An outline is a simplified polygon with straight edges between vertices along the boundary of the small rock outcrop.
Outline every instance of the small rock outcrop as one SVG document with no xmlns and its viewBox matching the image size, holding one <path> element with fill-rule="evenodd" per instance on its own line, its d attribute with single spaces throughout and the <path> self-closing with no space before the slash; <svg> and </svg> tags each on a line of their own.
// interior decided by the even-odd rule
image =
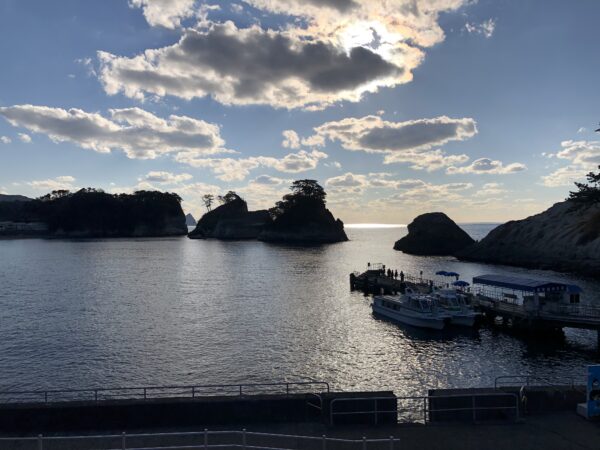
<svg viewBox="0 0 600 450">
<path fill-rule="evenodd" d="M 600 203 L 585 204 L 568 200 L 554 205 L 546 211 L 521 220 L 511 221 L 497 227 L 478 243 L 459 252 L 457 256 L 461 259 L 480 262 L 506 264 L 541 269 L 552 269 L 561 271 L 574 272 L 595 276 L 600 276 Z"/>
<path fill-rule="evenodd" d="M 254 211 L 248 211 L 247 203 L 238 196 L 203 215 L 197 224 L 195 229 L 187 236 L 192 239 L 201 239 L 210 238 L 234 240 L 241 239 L 256 239 L 265 226 L 271 221 L 268 211 L 264 210 Z"/>
<path fill-rule="evenodd" d="M 191 213 L 187 213 L 185 217 L 186 222 L 186 226 L 196 226 L 197 224 L 196 220 L 195 219 Z"/>
<path fill-rule="evenodd" d="M 454 255 L 459 251 L 471 246 L 475 241 L 453 221 L 446 214 L 439 212 L 433 212 L 420 215 L 413 220 L 408 226 L 408 234 L 395 243 L 394 249 L 402 251 L 406 253 L 417 255 L 436 255 L 441 256 Z"/>
</svg>

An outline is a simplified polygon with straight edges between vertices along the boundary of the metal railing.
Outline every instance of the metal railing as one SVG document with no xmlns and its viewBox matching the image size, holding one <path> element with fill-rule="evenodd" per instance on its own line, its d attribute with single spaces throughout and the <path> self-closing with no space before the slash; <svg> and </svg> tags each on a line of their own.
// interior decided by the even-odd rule
<svg viewBox="0 0 600 450">
<path fill-rule="evenodd" d="M 334 425 L 336 416 L 372 415 L 374 424 L 378 423 L 381 414 L 397 414 L 397 423 L 412 422 L 430 423 L 431 415 L 445 413 L 461 413 L 470 412 L 472 420 L 475 424 L 482 415 L 477 412 L 486 411 L 503 411 L 510 412 L 515 422 L 519 420 L 520 412 L 519 395 L 512 393 L 480 393 L 476 394 L 456 394 L 429 396 L 383 397 L 347 398 L 333 399 L 330 404 L 330 424 Z M 436 401 L 453 400 L 459 401 L 462 399 L 470 399 L 469 406 L 465 407 L 441 407 L 437 405 L 432 406 Z M 511 400 L 509 405 L 492 406 L 477 404 L 477 399 L 488 399 L 492 398 L 505 398 Z M 362 402 L 367 409 L 358 409 L 350 407 L 343 411 L 335 411 L 335 404 Z M 380 408 L 379 402 L 397 401 L 395 408 Z"/>
<path fill-rule="evenodd" d="M 550 376 L 528 375 L 503 375 L 495 378 L 494 385 L 494 389 L 498 389 L 503 386 L 519 387 L 523 386 L 527 387 L 540 386 L 569 386 L 573 389 L 576 385 L 576 378 L 569 376 Z M 585 380 L 582 379 L 580 384 L 585 384 Z"/>
<path fill-rule="evenodd" d="M 574 316 L 580 318 L 591 318 L 596 319 L 600 318 L 600 308 L 591 305 L 579 304 L 554 304 L 556 305 L 547 304 L 542 308 L 542 313 L 547 313 L 568 316 Z"/>
<path fill-rule="evenodd" d="M 320 387 L 326 391 L 330 391 L 329 383 L 322 381 L 304 381 L 302 382 L 252 383 L 230 384 L 190 385 L 178 385 L 127 387 L 79 389 L 42 390 L 18 391 L 0 391 L 0 404 L 7 403 L 44 403 L 74 401 L 92 401 L 96 402 L 110 400 L 143 400 L 165 398 L 193 398 L 209 396 L 236 396 L 266 394 L 288 394 L 313 393 L 314 389 L 308 390 L 304 387 Z"/>
<path fill-rule="evenodd" d="M 249 432 L 244 429 L 240 431 L 210 431 L 206 429 L 200 432 L 164 433 L 107 434 L 70 436 L 45 436 L 41 435 L 29 437 L 0 437 L 0 447 L 4 448 L 8 444 L 18 445 L 23 449 L 50 450 L 50 447 L 64 449 L 67 442 L 76 444 L 78 449 L 90 447 L 99 450 L 152 450 L 156 449 L 173 450 L 194 449 L 201 450 L 229 448 L 278 450 L 296 450 L 308 448 L 323 450 L 335 448 L 342 444 L 344 449 L 354 448 L 365 450 L 377 443 L 385 445 L 389 450 L 393 450 L 400 439 L 389 436 L 389 438 L 369 439 L 363 436 L 362 439 L 347 439 L 328 437 L 324 435 L 320 436 L 277 434 L 257 432 Z M 280 441 L 294 441 L 292 446 L 280 445 L 271 445 L 273 440 Z M 104 441 L 107 446 L 98 447 L 98 441 Z"/>
</svg>

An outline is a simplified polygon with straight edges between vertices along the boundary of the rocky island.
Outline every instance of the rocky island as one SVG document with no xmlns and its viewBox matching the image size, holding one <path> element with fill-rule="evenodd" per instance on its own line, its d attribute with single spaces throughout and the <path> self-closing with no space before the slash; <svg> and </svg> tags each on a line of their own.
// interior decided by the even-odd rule
<svg viewBox="0 0 600 450">
<path fill-rule="evenodd" d="M 265 226 L 271 221 L 268 211 L 264 210 L 254 211 L 249 211 L 246 202 L 233 191 L 230 191 L 219 199 L 222 204 L 213 210 L 208 211 L 198 222 L 195 229 L 189 233 L 188 238 L 195 239 L 214 238 L 227 240 L 256 239 L 262 231 Z"/>
<path fill-rule="evenodd" d="M 220 239 L 257 239 L 262 241 L 298 244 L 316 244 L 340 242 L 348 240 L 341 220 L 336 220 L 325 206 L 325 191 L 315 180 L 298 180 L 293 182 L 290 193 L 269 210 L 249 211 L 246 202 L 233 191 L 217 198 L 221 204 L 216 209 L 211 209 L 214 198 L 211 194 L 204 196 L 205 204 L 209 210 L 198 222 L 197 227 L 187 236 L 193 239 L 215 238 Z"/>
<path fill-rule="evenodd" d="M 296 244 L 316 244 L 342 242 L 348 240 L 342 221 L 334 218 L 331 212 L 327 209 L 325 200 L 326 194 L 323 188 L 314 180 L 296 180 L 291 187 L 291 193 L 286 195 L 269 211 L 273 219 L 258 236 L 259 240 L 270 242 L 282 242 Z"/>
<path fill-rule="evenodd" d="M 413 220 L 408 226 L 408 234 L 396 242 L 394 246 L 394 250 L 399 250 L 409 254 L 420 255 L 434 255 L 441 256 L 454 255 L 459 251 L 471 246 L 475 241 L 453 221 L 445 214 L 441 212 L 433 212 L 420 215 Z"/>
<path fill-rule="evenodd" d="M 73 193 L 63 190 L 56 191 L 34 200 L 24 201 L 10 201 L 0 202 L 0 236 L 15 236 L 28 235 L 50 237 L 129 237 L 174 236 L 187 234 L 184 214 L 180 204 L 182 199 L 176 194 L 153 191 L 138 191 L 133 194 L 109 194 L 97 189 L 85 188 Z"/>
</svg>

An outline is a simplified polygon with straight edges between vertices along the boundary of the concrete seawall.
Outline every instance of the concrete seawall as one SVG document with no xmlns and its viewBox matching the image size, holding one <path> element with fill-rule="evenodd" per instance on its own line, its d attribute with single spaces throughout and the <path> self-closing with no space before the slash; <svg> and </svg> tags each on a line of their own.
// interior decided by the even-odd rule
<svg viewBox="0 0 600 450">
<path fill-rule="evenodd" d="M 25 404 L 8 404 L 0 405 L 0 433 L 33 433 L 61 431 L 72 431 L 177 427 L 211 426 L 262 423 L 279 423 L 320 422 L 329 420 L 329 406 L 334 399 L 358 397 L 388 397 L 386 408 L 395 406 L 395 395 L 391 392 L 299 394 L 275 395 L 252 395 L 236 397 L 170 398 L 163 399 L 83 401 Z M 373 423 L 375 415 L 348 414 L 340 417 L 339 423 Z M 377 418 L 377 423 L 396 423 L 396 414 L 382 413 Z M 353 411 L 364 410 L 364 402 L 353 406 L 353 402 L 344 402 L 345 411 Z"/>
</svg>

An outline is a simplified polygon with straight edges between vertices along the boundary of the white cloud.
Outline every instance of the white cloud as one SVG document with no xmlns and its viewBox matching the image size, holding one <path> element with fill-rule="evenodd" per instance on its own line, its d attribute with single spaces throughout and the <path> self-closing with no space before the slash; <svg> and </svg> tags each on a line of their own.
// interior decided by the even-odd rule
<svg viewBox="0 0 600 450">
<path fill-rule="evenodd" d="M 9 137 L 5 136 L 0 136 L 0 142 L 4 144 L 10 144 L 12 141 Z"/>
<path fill-rule="evenodd" d="M 547 175 L 542 177 L 542 184 L 548 187 L 571 186 L 576 181 L 583 179 L 588 172 L 596 169 L 600 163 L 600 141 L 580 141 L 566 140 L 561 143 L 561 150 L 555 153 L 556 159 L 560 159 L 569 161 L 568 165 L 559 168 Z"/>
<path fill-rule="evenodd" d="M 321 159 L 327 158 L 327 154 L 316 150 L 309 152 L 302 150 L 296 153 L 291 153 L 281 158 L 262 156 L 235 159 L 233 158 L 197 158 L 192 155 L 181 153 L 176 156 L 177 161 L 199 168 L 208 168 L 214 172 L 218 178 L 224 181 L 240 181 L 244 179 L 248 176 L 250 171 L 259 167 L 266 167 L 274 169 L 281 172 L 290 173 L 298 173 L 314 169 L 318 164 Z"/>
<path fill-rule="evenodd" d="M 526 170 L 527 168 L 523 163 L 513 163 L 505 165 L 500 161 L 487 158 L 479 158 L 467 166 L 459 167 L 451 166 L 447 168 L 446 172 L 449 174 L 510 174 L 520 172 Z"/>
<path fill-rule="evenodd" d="M 56 190 L 74 190 L 75 188 L 74 183 L 76 179 L 71 176 L 59 176 L 52 179 L 41 180 L 37 180 L 31 181 L 26 183 L 34 189 L 48 192 Z"/>
<path fill-rule="evenodd" d="M 478 24 L 476 23 L 471 23 L 467 22 L 463 28 L 470 34 L 476 34 L 481 35 L 487 38 L 491 38 L 495 30 L 496 24 L 496 20 L 491 18 Z"/>
<path fill-rule="evenodd" d="M 193 177 L 192 175 L 187 173 L 175 174 L 170 172 L 164 171 L 152 171 L 144 176 L 143 180 L 150 182 L 154 182 L 162 184 L 177 184 L 182 182 L 191 180 Z"/>
<path fill-rule="evenodd" d="M 282 134 L 284 138 L 282 142 L 282 146 L 285 148 L 297 149 L 300 148 L 301 142 L 300 144 L 300 139 L 297 133 L 293 130 L 285 130 Z"/>
<path fill-rule="evenodd" d="M 32 139 L 28 134 L 22 133 L 18 133 L 18 136 L 22 143 L 31 143 Z M 1 115 L 2 108 L 0 108 L 0 113 Z"/>
<path fill-rule="evenodd" d="M 144 16 L 149 24 L 153 26 L 161 26 L 167 28 L 173 29 L 181 26 L 181 20 L 190 17 L 194 16 L 194 5 L 196 0 L 129 0 L 130 7 L 135 8 L 142 8 Z"/>
<path fill-rule="evenodd" d="M 180 41 L 170 46 L 147 50 L 136 56 L 126 58 L 99 51 L 100 71 L 99 77 L 107 93 L 114 94 L 121 92 L 130 97 L 142 99 L 148 95 L 159 96 L 171 95 L 187 99 L 209 96 L 224 104 L 265 104 L 280 108 L 321 109 L 339 101 L 359 101 L 364 93 L 409 82 L 414 78 L 412 71 L 422 63 L 426 49 L 444 40 L 444 33 L 438 22 L 439 13 L 455 11 L 471 0 L 397 0 L 246 0 L 249 4 L 268 13 L 280 13 L 292 18 L 278 30 L 265 30 L 257 25 L 239 29 L 233 22 L 215 23 L 208 19 L 207 5 L 199 2 L 196 14 L 200 19 L 196 27 L 183 29 Z M 141 7 L 149 23 L 174 28 L 179 27 L 183 18 L 192 16 L 192 0 L 130 0 L 131 5 Z"/>
<path fill-rule="evenodd" d="M 578 133 L 584 133 L 588 131 L 586 127 L 580 127 L 577 132 Z"/>
<path fill-rule="evenodd" d="M 337 161 L 333 161 L 330 163 L 325 163 L 324 166 L 327 167 L 334 168 L 338 170 L 340 170 L 342 167 L 341 163 Z"/>
<path fill-rule="evenodd" d="M 283 184 L 287 182 L 286 180 L 280 178 L 274 177 L 267 175 L 260 175 L 250 182 L 252 183 L 264 185 L 274 186 L 278 186 Z"/>
<path fill-rule="evenodd" d="M 228 152 L 223 148 L 224 142 L 220 135 L 220 126 L 186 116 L 171 115 L 166 120 L 139 108 L 115 109 L 109 110 L 110 118 L 105 117 L 97 113 L 89 113 L 79 109 L 65 109 L 30 105 L 18 105 L 7 107 L 0 107 L 0 115 L 5 117 L 12 125 L 26 128 L 33 132 L 46 134 L 55 142 L 71 142 L 83 148 L 106 154 L 116 149 L 122 150 L 129 158 L 146 159 L 154 159 L 164 154 L 184 152 L 197 156 Z"/>
<path fill-rule="evenodd" d="M 414 169 L 436 170 L 443 167 L 464 163 L 468 160 L 468 156 L 463 154 L 457 155 L 447 155 L 441 149 L 432 149 L 452 141 L 462 141 L 470 138 L 477 133 L 476 123 L 472 118 L 453 119 L 445 116 L 429 119 L 423 119 L 400 122 L 385 121 L 379 116 L 372 115 L 359 118 L 347 118 L 337 121 L 328 122 L 314 129 L 315 134 L 312 138 L 319 137 L 324 140 L 339 141 L 343 148 L 354 151 L 362 151 L 385 154 L 384 164 L 401 163 L 410 163 Z"/>
</svg>

